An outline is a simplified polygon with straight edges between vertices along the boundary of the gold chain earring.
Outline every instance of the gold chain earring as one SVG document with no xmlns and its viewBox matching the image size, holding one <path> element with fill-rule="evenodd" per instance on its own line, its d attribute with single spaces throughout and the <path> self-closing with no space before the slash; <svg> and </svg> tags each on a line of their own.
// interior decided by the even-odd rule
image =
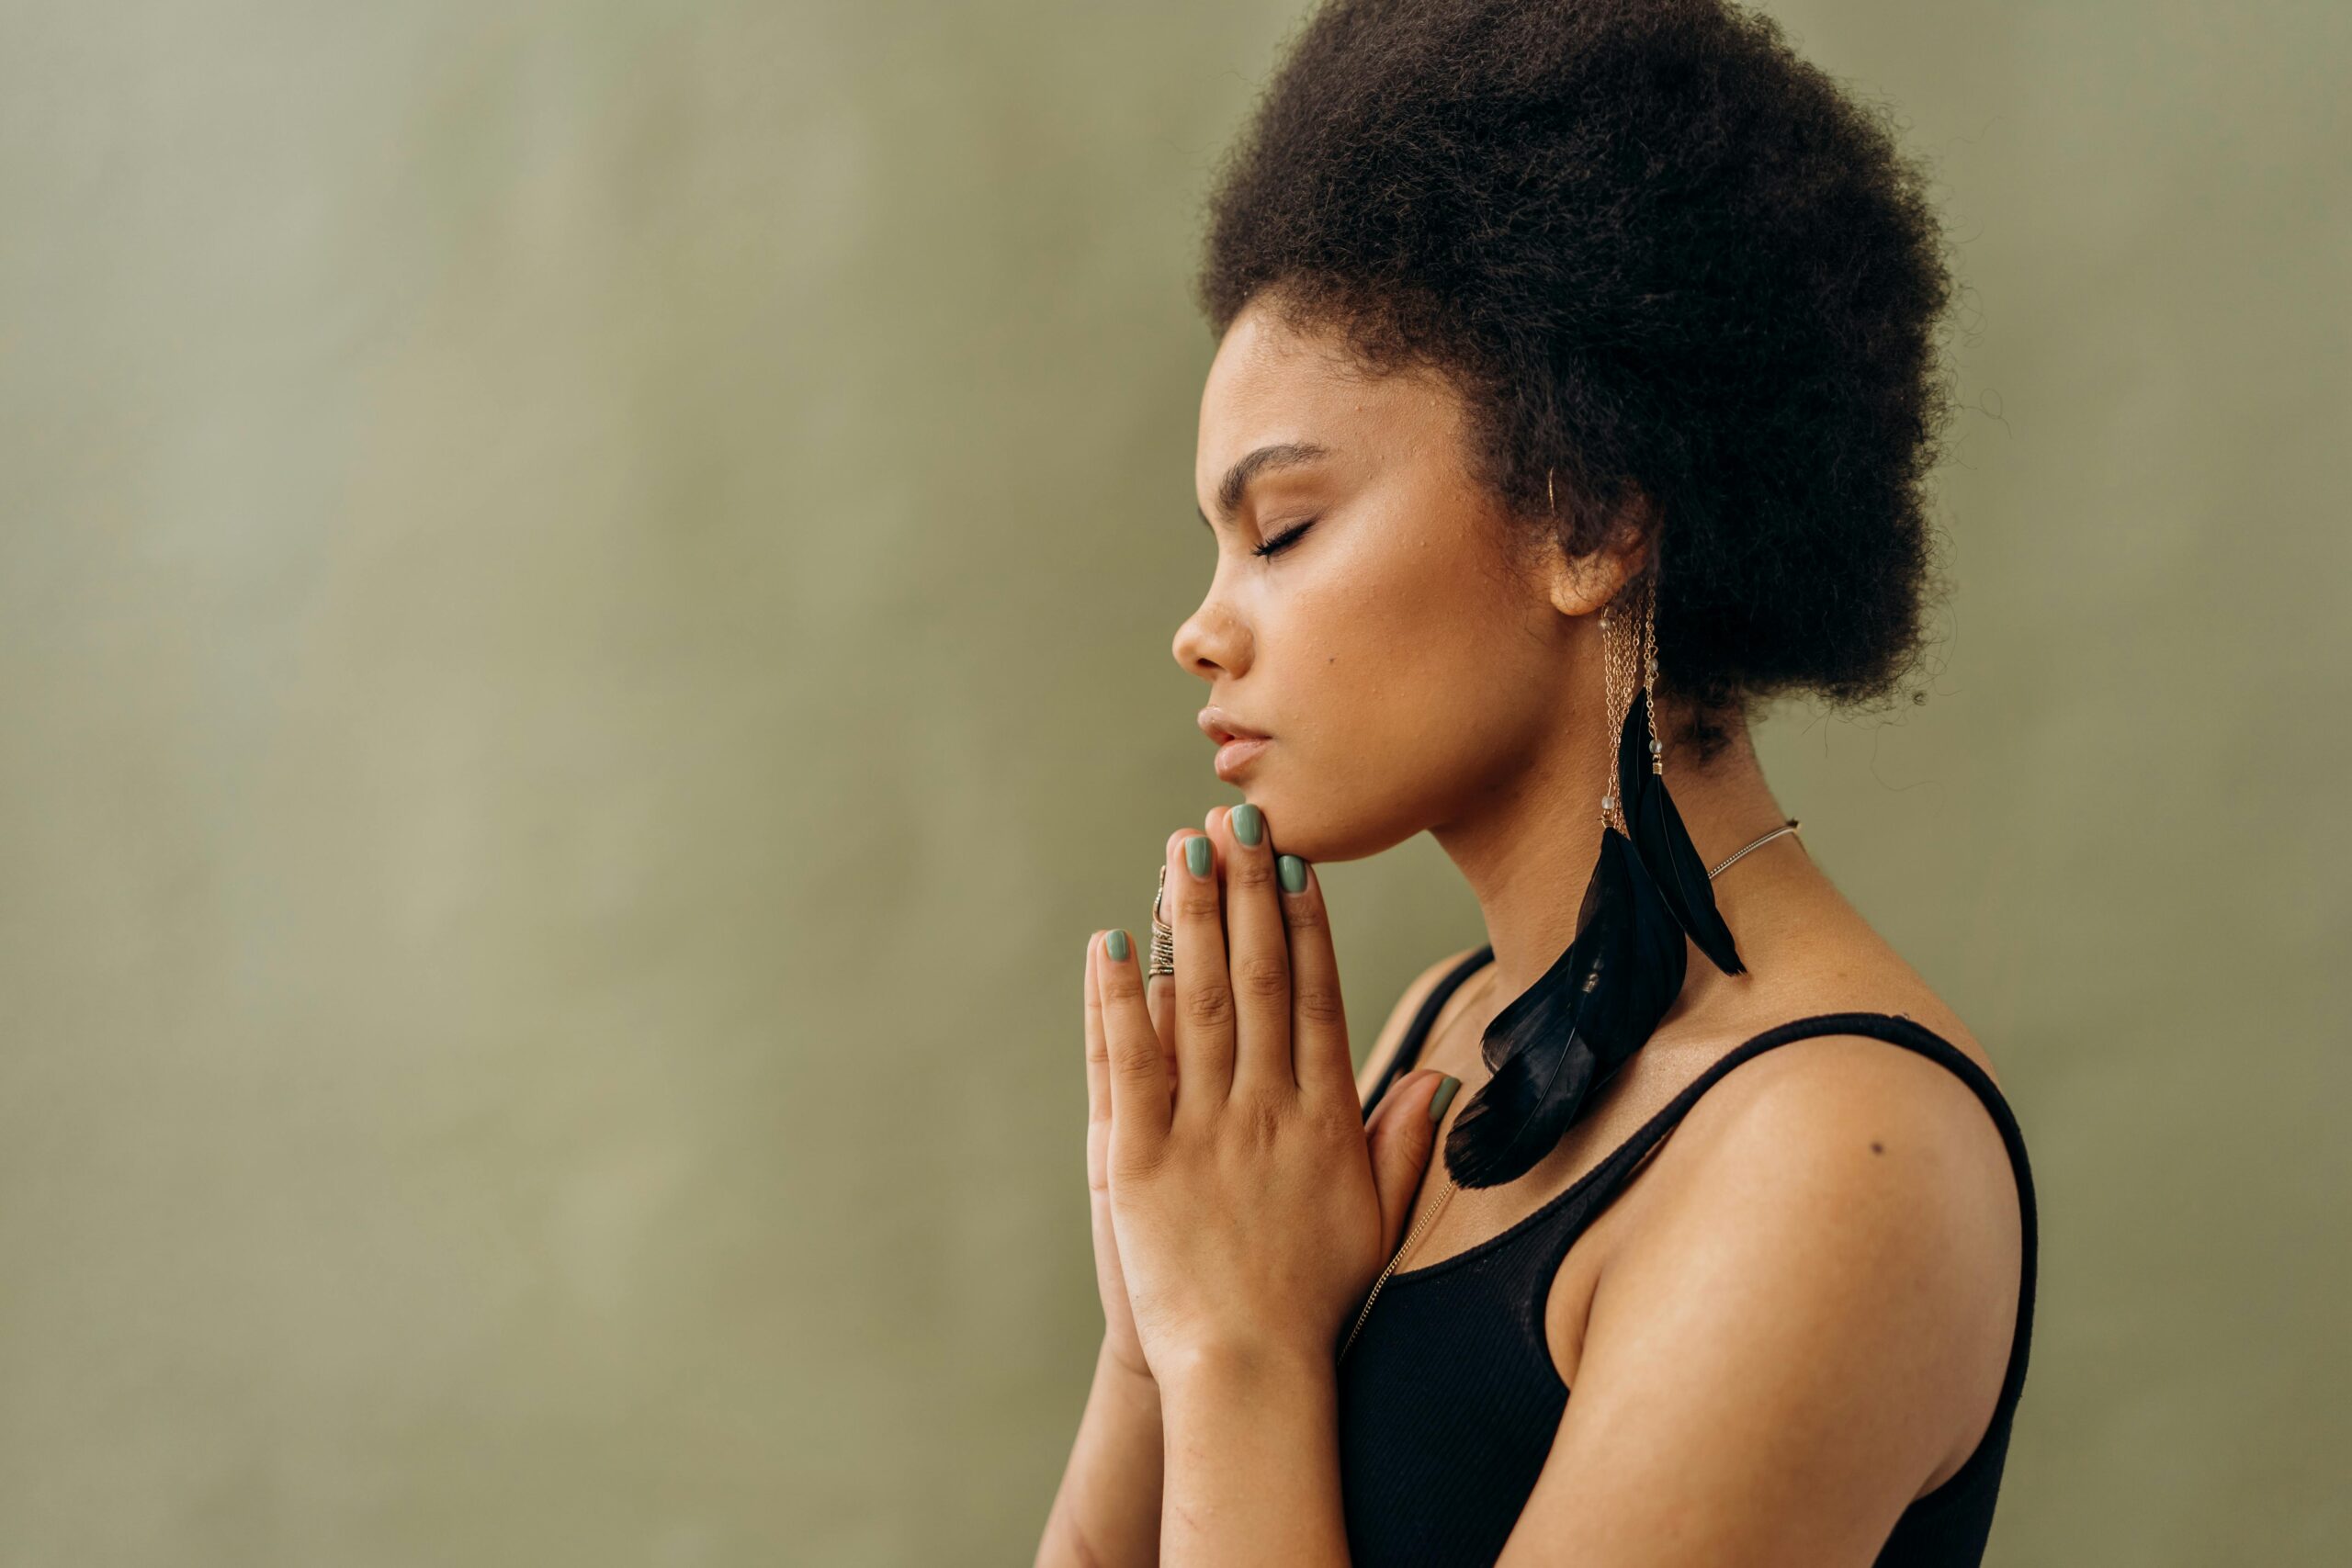
<svg viewBox="0 0 2352 1568">
<path fill-rule="evenodd" d="M 1728 976 L 1747 972 L 1733 936 L 1716 906 L 1709 871 L 1692 843 L 1665 780 L 1665 747 L 1657 728 L 1655 701 L 1657 660 L 1655 625 L 1656 581 L 1654 569 L 1642 580 L 1623 659 L 1629 687 L 1636 678 L 1642 690 L 1631 698 L 1612 755 L 1611 772 L 1628 835 L 1643 865 L 1679 925 L 1715 966 Z"/>
<path fill-rule="evenodd" d="M 1642 644 L 1631 594 L 1602 611 L 1600 733 L 1612 739 L 1601 800 L 1599 852 L 1582 895 L 1575 937 L 1535 984 L 1498 1012 L 1482 1037 L 1482 1057 L 1492 1075 L 1465 1106 L 1447 1135 L 1443 1153 L 1448 1175 L 1460 1187 L 1494 1187 L 1523 1174 L 1551 1151 L 1595 1091 L 1639 1049 L 1678 996 L 1684 979 L 1688 943 L 1626 830 L 1638 796 L 1623 785 L 1618 751 L 1639 699 Z"/>
</svg>

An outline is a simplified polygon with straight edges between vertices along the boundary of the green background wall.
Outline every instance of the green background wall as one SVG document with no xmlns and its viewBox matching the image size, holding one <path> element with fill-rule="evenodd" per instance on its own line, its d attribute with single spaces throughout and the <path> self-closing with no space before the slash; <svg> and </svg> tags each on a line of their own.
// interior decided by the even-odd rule
<svg viewBox="0 0 2352 1568">
<path fill-rule="evenodd" d="M 1198 392 L 1213 346 L 1185 299 L 1202 184 L 1296 15 L 1289 5 L 406 3 L 0 4 L 0 1563 L 95 1565 L 1026 1563 L 1076 1422 L 1099 1328 L 1085 1231 L 1078 986 L 1087 932 L 1145 920 L 1160 840 L 1223 800 L 1168 643 L 1210 570 L 1190 490 Z M 2352 9 L 2165 1 L 1938 6 L 1815 0 L 1776 6 L 1806 54 L 1899 107 L 1941 181 L 1965 282 L 1962 414 L 1941 489 L 1955 578 L 1930 703 L 1859 722 L 1792 707 L 1761 736 L 1769 771 L 1819 859 L 1989 1043 L 2033 1144 L 2045 1232 L 2039 1334 L 1992 1554 L 2002 1564 L 2323 1563 L 2349 1534 L 2345 955 L 2352 947 L 2344 446 L 2352 430 L 2352 130 L 2341 89 Z M 1428 840 L 1329 874 L 1360 1051 L 1412 972 L 1482 932 Z"/>
</svg>

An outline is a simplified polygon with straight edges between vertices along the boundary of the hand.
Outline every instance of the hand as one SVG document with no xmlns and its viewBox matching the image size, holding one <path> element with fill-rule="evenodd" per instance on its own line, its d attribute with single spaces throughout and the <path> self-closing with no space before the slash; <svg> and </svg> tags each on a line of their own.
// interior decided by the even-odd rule
<svg viewBox="0 0 2352 1568">
<path fill-rule="evenodd" d="M 1328 1364 L 1351 1317 L 1393 1249 L 1434 1143 L 1426 1107 L 1441 1075 L 1418 1072 L 1400 1081 L 1368 1126 L 1356 1091 L 1336 964 L 1318 885 L 1308 866 L 1294 860 L 1298 891 L 1283 891 L 1262 814 L 1256 814 L 1255 845 L 1236 835 L 1233 812 L 1213 812 L 1208 834 L 1182 833 L 1170 841 L 1166 911 L 1175 931 L 1176 971 L 1167 1046 L 1147 1002 L 1132 936 L 1124 958 L 1111 958 L 1101 932 L 1089 946 L 1090 1050 L 1090 1154 L 1098 1139 L 1114 1267 L 1128 1300 L 1137 1350 L 1161 1382 L 1225 1357 L 1306 1356 Z M 1206 874 L 1192 873 L 1184 850 L 1196 840 L 1206 855 Z"/>
<path fill-rule="evenodd" d="M 1112 1125 L 1109 1062 L 1096 970 L 1101 932 L 1090 940 L 1084 970 L 1083 1010 L 1089 1109 L 1086 1149 L 1092 1247 L 1105 1325 L 1104 1351 L 1118 1368 L 1145 1382 L 1153 1379 L 1139 1341 L 1112 1222 L 1108 1175 Z M 1150 981 L 1150 1013 L 1172 1093 L 1175 1076 L 1172 1027 L 1168 1018 L 1171 980 L 1162 976 Z M 1162 852 L 1167 855 L 1176 840 L 1172 838 Z"/>
<path fill-rule="evenodd" d="M 1087 1152 L 1092 1246 L 1105 1324 L 1104 1348 L 1117 1368 L 1145 1382 L 1153 1381 L 1138 1340 L 1110 1214 L 1107 1169 L 1111 1104 L 1105 1041 L 1094 974 L 1094 949 L 1091 940 L 1085 972 L 1084 1027 L 1089 1077 L 1090 1118 Z M 1146 981 L 1148 1008 L 1173 1090 L 1176 1073 L 1173 1014 L 1174 983 L 1171 976 L 1159 975 Z M 1180 830 L 1163 845 L 1163 859 L 1173 869 L 1181 866 L 1182 840 L 1190 833 Z M 1212 829 L 1224 807 L 1212 807 L 1205 825 Z M 1147 911 L 1147 924 L 1155 911 Z"/>
</svg>

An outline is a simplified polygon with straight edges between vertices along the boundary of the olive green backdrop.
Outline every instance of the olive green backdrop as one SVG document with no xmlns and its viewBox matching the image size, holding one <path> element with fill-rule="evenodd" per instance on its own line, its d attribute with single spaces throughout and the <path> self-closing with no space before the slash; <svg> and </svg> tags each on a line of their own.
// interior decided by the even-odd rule
<svg viewBox="0 0 2352 1568">
<path fill-rule="evenodd" d="M 1142 926 L 1163 836 L 1227 799 L 1190 719 L 1204 693 L 1168 651 L 1212 564 L 1190 494 L 1197 393 L 1213 347 L 1185 299 L 1203 183 L 1296 14 L 1286 5 L 124 2 L 0 6 L 0 1562 L 45 1566 L 1026 1563 L 1075 1426 L 1098 1334 L 1082 1191 L 1081 945 L 1097 925 Z M 1792 707 L 1762 737 L 1770 772 L 1822 862 L 1988 1042 L 2031 1140 L 2043 1205 L 2044 1294 L 1992 1558 L 2007 1565 L 2323 1563 L 2349 1533 L 2345 959 L 2352 941 L 2344 446 L 2352 428 L 2352 136 L 2341 88 L 2352 10 L 2178 1 L 1928 6 L 1815 0 L 1779 6 L 1806 53 L 1898 107 L 1940 174 L 1965 280 L 1962 414 L 1941 495 L 1955 577 L 1928 704 L 1857 721 Z M 1328 874 L 1360 1051 L 1412 972 L 1480 936 L 1474 908 L 1428 840 Z"/>
</svg>

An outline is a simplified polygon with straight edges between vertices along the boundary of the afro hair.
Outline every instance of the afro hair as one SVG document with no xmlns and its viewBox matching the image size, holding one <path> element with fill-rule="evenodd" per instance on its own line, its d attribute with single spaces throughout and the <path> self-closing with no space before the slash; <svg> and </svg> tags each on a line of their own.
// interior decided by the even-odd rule
<svg viewBox="0 0 2352 1568">
<path fill-rule="evenodd" d="M 1892 122 L 1793 53 L 1774 19 L 1714 0 L 1329 0 L 1306 18 L 1212 182 L 1195 298 L 1218 338 L 1254 299 L 1292 329 L 1331 331 L 1367 371 L 1434 370 L 1463 395 L 1472 477 L 1542 537 L 1580 556 L 1636 527 L 1656 554 L 1659 682 L 1690 705 L 1702 761 L 1729 739 L 1716 721 L 1780 694 L 1807 691 L 1845 707 L 1889 696 L 1918 660 L 1935 558 L 1925 486 L 1953 399 L 1936 346 L 1953 288 L 1925 175 L 1899 152 Z"/>
</svg>

